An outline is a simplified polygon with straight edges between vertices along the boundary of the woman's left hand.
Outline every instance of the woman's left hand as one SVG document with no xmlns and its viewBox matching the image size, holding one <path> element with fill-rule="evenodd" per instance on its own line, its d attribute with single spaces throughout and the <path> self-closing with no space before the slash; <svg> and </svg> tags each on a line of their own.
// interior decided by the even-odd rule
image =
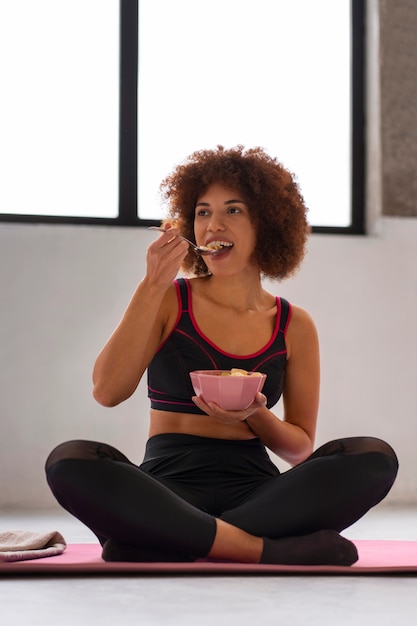
<svg viewBox="0 0 417 626">
<path fill-rule="evenodd" d="M 247 409 L 235 411 L 223 409 L 213 402 L 207 403 L 203 400 L 201 396 L 193 396 L 192 399 L 195 404 L 208 415 L 226 424 L 233 424 L 244 421 L 258 410 L 266 405 L 266 399 L 265 395 L 261 393 L 257 393 L 253 402 Z"/>
</svg>

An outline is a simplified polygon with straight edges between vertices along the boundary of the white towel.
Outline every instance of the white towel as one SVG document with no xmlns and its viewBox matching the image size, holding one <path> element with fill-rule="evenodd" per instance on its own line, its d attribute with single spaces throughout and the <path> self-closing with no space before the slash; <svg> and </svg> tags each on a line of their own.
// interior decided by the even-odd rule
<svg viewBox="0 0 417 626">
<path fill-rule="evenodd" d="M 41 533 L 19 530 L 15 531 L 8 531 L 0 532 L 0 562 L 11 561 L 17 561 L 41 558 L 62 554 L 66 548 L 66 541 L 60 533 L 56 531 Z"/>
</svg>

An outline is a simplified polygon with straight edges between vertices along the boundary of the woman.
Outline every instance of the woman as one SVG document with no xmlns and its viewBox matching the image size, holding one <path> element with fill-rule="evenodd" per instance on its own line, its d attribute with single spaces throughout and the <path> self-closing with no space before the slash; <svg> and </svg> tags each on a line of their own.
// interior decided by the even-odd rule
<svg viewBox="0 0 417 626">
<path fill-rule="evenodd" d="M 147 269 L 121 321 L 96 360 L 93 376 L 95 399 L 105 406 L 114 406 L 130 397 L 147 369 L 151 404 L 149 437 L 143 462 L 138 468 L 120 452 L 109 445 L 87 441 L 70 441 L 55 448 L 46 464 L 48 482 L 59 503 L 94 531 L 103 546 L 104 560 L 149 561 L 190 561 L 203 558 L 259 563 L 352 565 L 357 559 L 356 547 L 339 533 L 385 497 L 394 482 L 399 464 L 390 445 L 376 438 L 356 437 L 330 442 L 313 452 L 319 397 L 319 349 L 315 325 L 306 311 L 266 292 L 261 278 L 282 279 L 294 274 L 301 263 L 309 230 L 304 201 L 291 174 L 276 160 L 259 148 L 244 151 L 242 146 L 227 150 L 221 148 L 196 152 L 160 185 L 169 204 L 170 218 L 165 231 L 147 249 Z M 258 393 L 252 405 L 244 411 L 226 411 L 193 395 L 189 372 L 196 369 L 229 369 L 235 367 L 267 373 L 263 393 Z M 198 257 L 179 233 L 201 245 L 222 247 L 221 255 Z M 294 467 L 281 474 L 267 454 L 266 447 Z M 271 410 L 282 395 L 284 415 L 280 420 Z M 175 280 L 181 269 L 194 277 Z"/>
</svg>

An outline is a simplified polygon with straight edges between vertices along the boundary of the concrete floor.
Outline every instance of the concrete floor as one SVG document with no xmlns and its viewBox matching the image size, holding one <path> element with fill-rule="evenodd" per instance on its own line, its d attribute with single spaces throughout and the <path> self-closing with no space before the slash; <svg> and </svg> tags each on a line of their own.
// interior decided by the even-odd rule
<svg viewBox="0 0 417 626">
<path fill-rule="evenodd" d="M 311 626 L 332 624 L 336 626 L 374 624 L 381 626 L 415 626 L 417 618 L 417 576 L 360 576 L 334 577 L 290 576 L 264 577 L 248 576 L 212 577 L 206 576 L 126 577 L 54 577 L 0 578 L 0 623 L 30 626 L 82 626 L 86 625 L 115 626 L 165 626 L 169 625 L 190 626 L 276 626 L 280 624 Z M 382 505 L 368 514 L 343 534 L 350 539 L 396 539 L 417 540 L 417 508 L 395 508 Z M 11 512 L 1 514 L 0 530 L 60 530 L 68 543 L 96 542 L 92 533 L 66 513 L 55 510 L 51 512 Z"/>
</svg>

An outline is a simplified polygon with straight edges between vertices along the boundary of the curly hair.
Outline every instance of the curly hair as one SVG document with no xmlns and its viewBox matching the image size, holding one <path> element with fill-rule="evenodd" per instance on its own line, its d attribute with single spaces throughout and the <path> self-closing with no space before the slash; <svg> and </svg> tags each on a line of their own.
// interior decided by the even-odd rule
<svg viewBox="0 0 417 626">
<path fill-rule="evenodd" d="M 173 221 L 184 236 L 190 240 L 195 241 L 194 230 L 195 207 L 198 199 L 214 182 L 241 193 L 247 203 L 251 220 L 255 228 L 257 242 L 254 252 L 253 259 L 262 274 L 268 278 L 281 280 L 290 276 L 296 272 L 304 258 L 306 241 L 310 230 L 306 217 L 307 209 L 295 178 L 277 159 L 269 156 L 261 146 L 246 150 L 241 144 L 229 150 L 220 145 L 215 149 L 196 151 L 180 164 L 161 182 L 160 189 L 163 200 L 168 206 L 169 220 Z M 190 250 L 183 263 L 182 270 L 197 275 L 207 274 L 207 267 L 202 258 Z"/>
</svg>

